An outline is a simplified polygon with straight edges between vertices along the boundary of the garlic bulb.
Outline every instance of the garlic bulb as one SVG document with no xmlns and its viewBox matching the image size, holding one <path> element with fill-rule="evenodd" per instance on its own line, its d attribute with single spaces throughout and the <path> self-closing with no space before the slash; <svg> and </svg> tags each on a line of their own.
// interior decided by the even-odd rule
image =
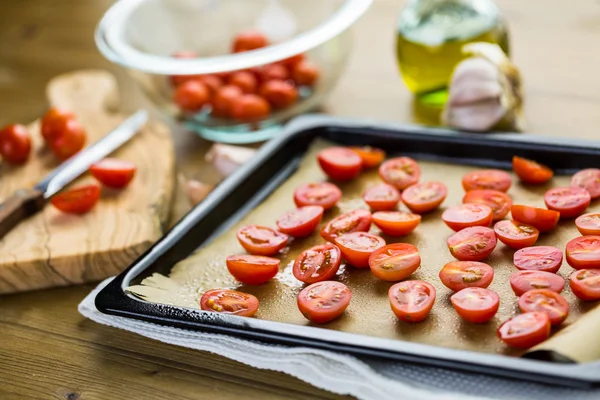
<svg viewBox="0 0 600 400">
<path fill-rule="evenodd" d="M 521 75 L 518 69 L 510 61 L 498 45 L 480 42 L 463 45 L 462 53 L 473 55 L 457 65 L 453 72 L 449 88 L 449 97 L 442 114 L 442 122 L 446 125 L 464 130 L 484 132 L 494 129 L 523 131 L 524 127 L 524 121 L 522 112 L 523 96 Z"/>
</svg>

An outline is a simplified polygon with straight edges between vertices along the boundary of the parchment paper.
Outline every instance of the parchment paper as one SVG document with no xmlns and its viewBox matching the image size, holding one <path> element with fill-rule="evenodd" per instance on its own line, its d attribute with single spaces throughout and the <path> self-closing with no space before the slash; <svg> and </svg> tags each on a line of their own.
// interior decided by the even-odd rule
<svg viewBox="0 0 600 400">
<path fill-rule="evenodd" d="M 463 192 L 460 178 L 475 167 L 420 161 L 422 172 L 421 181 L 436 180 L 444 182 L 448 187 L 448 196 L 440 209 L 424 216 L 420 225 L 411 235 L 398 238 L 383 236 L 388 243 L 405 242 L 418 246 L 422 259 L 422 266 L 408 279 L 422 279 L 434 285 L 437 291 L 437 300 L 429 317 L 421 323 L 399 322 L 390 309 L 387 292 L 392 283 L 383 282 L 373 276 L 370 271 L 343 265 L 335 278 L 349 286 L 353 294 L 352 302 L 342 317 L 322 326 L 331 329 L 379 337 L 480 352 L 520 355 L 521 353 L 502 344 L 496 335 L 496 329 L 504 321 L 518 313 L 517 298 L 509 286 L 509 275 L 516 270 L 512 262 L 514 251 L 500 243 L 486 262 L 494 268 L 495 276 L 490 288 L 500 295 L 501 300 L 498 314 L 488 323 L 476 325 L 463 321 L 452 308 L 449 299 L 452 292 L 440 282 L 438 274 L 443 265 L 453 260 L 445 242 L 453 232 L 440 220 L 444 208 L 462 203 Z M 256 318 L 302 325 L 310 324 L 297 309 L 296 298 L 303 285 L 292 276 L 291 267 L 296 256 L 304 249 L 323 242 L 317 232 L 307 239 L 295 239 L 281 254 L 281 271 L 271 282 L 258 286 L 245 286 L 238 283 L 229 275 L 224 261 L 228 255 L 244 253 L 235 236 L 237 229 L 247 224 L 275 225 L 275 219 L 284 212 L 295 207 L 292 197 L 293 190 L 302 183 L 326 180 L 316 161 L 316 152 L 332 144 L 317 139 L 310 148 L 297 171 L 269 197 L 229 231 L 187 259 L 174 266 L 169 277 L 156 274 L 129 288 L 130 292 L 149 301 L 199 309 L 199 299 L 206 290 L 217 288 L 233 288 L 256 295 L 261 303 Z M 556 351 L 579 362 L 600 359 L 600 343 L 597 339 L 600 332 L 600 309 L 590 312 L 597 304 L 579 301 L 571 292 L 567 284 L 563 294 L 570 304 L 570 316 L 563 325 L 561 335 L 538 346 Z M 380 182 L 376 169 L 364 172 L 358 179 L 340 186 L 344 194 L 337 207 L 325 213 L 322 225 L 338 214 L 358 208 L 368 208 L 360 196 L 365 189 Z M 513 176 L 513 185 L 509 191 L 515 203 L 544 207 L 543 194 L 550 186 L 568 186 L 569 177 L 556 177 L 549 184 L 534 188 L 521 186 Z M 540 237 L 536 245 L 553 245 L 564 250 L 566 243 L 579 235 L 572 220 L 560 222 L 557 229 Z M 558 274 L 566 279 L 573 270 L 565 261 Z M 581 321 L 582 329 L 577 321 L 588 311 L 590 316 Z M 381 234 L 374 224 L 370 232 Z M 594 203 L 589 211 L 600 208 Z"/>
</svg>

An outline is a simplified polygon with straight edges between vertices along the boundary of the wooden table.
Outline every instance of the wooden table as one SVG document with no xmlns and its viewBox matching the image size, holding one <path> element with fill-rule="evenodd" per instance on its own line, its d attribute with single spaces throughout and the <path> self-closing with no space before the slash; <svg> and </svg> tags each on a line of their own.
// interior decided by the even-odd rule
<svg viewBox="0 0 600 400">
<path fill-rule="evenodd" d="M 171 346 L 85 320 L 77 312 L 76 306 L 95 285 L 80 286 L 0 297 L 0 398 L 74 399 L 111 398 L 177 399 L 294 398 L 338 398 L 284 374 L 254 369 L 214 355 Z M 531 132 L 549 135 L 593 138 L 600 137 L 600 3 L 596 0 L 581 0 L 565 3 L 561 0 L 499 0 L 500 7 L 508 19 L 513 39 L 514 58 L 523 71 L 526 87 L 526 112 Z M 59 73 L 81 68 L 100 67 L 115 72 L 123 85 L 127 104 L 146 104 L 123 71 L 104 60 L 95 49 L 92 36 L 96 22 L 113 1 L 107 0 L 4 0 L 0 7 L 0 125 L 15 121 L 28 121 L 37 118 L 45 110 L 44 86 L 48 79 Z M 398 76 L 393 53 L 395 19 L 403 1 L 376 0 L 371 10 L 356 26 L 354 53 L 346 71 L 326 107 L 327 111 L 337 115 L 396 121 L 427 121 L 426 117 L 414 114 L 411 97 Z M 199 161 L 209 144 L 192 135 L 178 130 L 175 134 L 180 170 L 189 176 L 205 179 L 210 172 L 198 170 Z M 174 213 L 175 220 L 187 207 L 180 201 Z"/>
</svg>

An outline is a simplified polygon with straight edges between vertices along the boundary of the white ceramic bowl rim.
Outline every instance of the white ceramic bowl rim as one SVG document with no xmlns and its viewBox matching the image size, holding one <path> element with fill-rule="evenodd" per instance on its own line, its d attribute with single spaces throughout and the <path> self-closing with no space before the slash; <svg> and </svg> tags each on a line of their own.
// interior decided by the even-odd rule
<svg viewBox="0 0 600 400">
<path fill-rule="evenodd" d="M 131 46 L 123 40 L 127 23 L 131 15 L 145 0 L 120 0 L 107 11 L 101 20 L 95 32 L 95 40 L 98 48 L 106 58 L 125 67 L 149 73 L 165 75 L 189 75 L 233 71 L 261 65 L 281 60 L 312 49 L 335 37 L 347 29 L 368 10 L 373 0 L 345 0 L 338 10 L 326 21 L 310 30 L 306 31 L 283 43 L 272 45 L 262 49 L 240 53 L 194 59 L 177 59 L 172 57 L 155 55 L 142 52 Z"/>
</svg>

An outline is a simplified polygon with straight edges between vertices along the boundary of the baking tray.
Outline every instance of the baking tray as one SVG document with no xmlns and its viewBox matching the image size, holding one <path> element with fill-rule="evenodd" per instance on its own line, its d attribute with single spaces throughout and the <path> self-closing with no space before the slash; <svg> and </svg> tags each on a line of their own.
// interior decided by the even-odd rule
<svg viewBox="0 0 600 400">
<path fill-rule="evenodd" d="M 597 166 L 600 155 L 600 143 L 516 134 L 476 134 L 408 125 L 373 123 L 313 115 L 298 118 L 290 123 L 282 134 L 264 145 L 250 162 L 223 182 L 200 204 L 193 209 L 161 239 L 101 291 L 96 298 L 96 306 L 101 312 L 185 328 L 227 334 L 274 343 L 308 346 L 366 356 L 399 360 L 434 366 L 534 381 L 575 386 L 595 386 L 600 384 L 600 361 L 576 364 L 547 352 L 528 353 L 529 359 L 445 348 L 399 340 L 385 339 L 315 327 L 293 325 L 272 321 L 226 315 L 144 301 L 126 292 L 125 288 L 155 272 L 167 274 L 173 266 L 226 230 L 264 199 L 295 170 L 308 146 L 317 137 L 347 145 L 369 145 L 385 148 L 389 154 L 400 153 L 410 155 L 418 159 L 479 166 L 510 169 L 513 154 L 528 157 L 550 166 L 559 174 L 571 174 L 581 169 Z"/>
</svg>

